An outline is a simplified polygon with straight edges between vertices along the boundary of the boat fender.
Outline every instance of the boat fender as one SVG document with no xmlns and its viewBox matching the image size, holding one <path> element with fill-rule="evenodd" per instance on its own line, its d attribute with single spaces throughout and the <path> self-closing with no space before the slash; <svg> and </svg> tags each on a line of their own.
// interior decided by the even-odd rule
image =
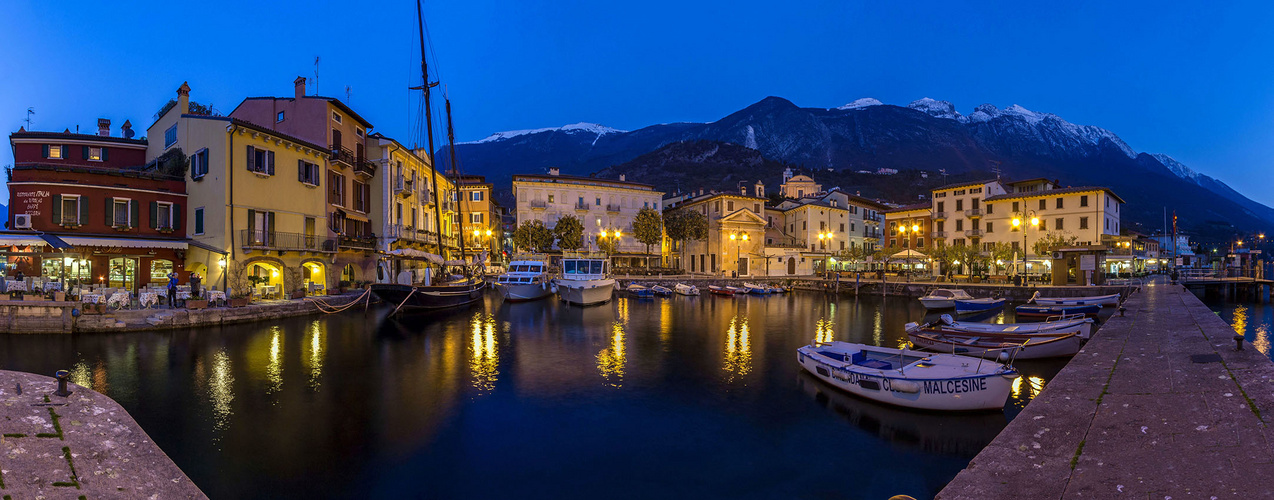
<svg viewBox="0 0 1274 500">
<path fill-rule="evenodd" d="M 848 373 L 844 373 L 840 371 L 833 371 L 832 376 L 843 381 L 849 381 L 850 378 Z"/>
<path fill-rule="evenodd" d="M 1001 363 L 1007 363 L 1009 360 L 1009 356 L 1008 352 L 1004 351 L 1001 351 L 999 355 L 997 356 L 997 360 Z"/>
<path fill-rule="evenodd" d="M 1032 296 L 1028 299 L 1027 303 L 1034 303 L 1037 298 L 1038 298 L 1040 294 L 1039 291 L 1035 291 Z"/>
<path fill-rule="evenodd" d="M 955 322 L 950 314 L 942 314 L 939 319 L 943 322 L 942 323 L 947 325 L 951 325 Z"/>
<path fill-rule="evenodd" d="M 891 390 L 895 392 L 909 393 L 912 394 L 919 393 L 921 389 L 921 385 L 917 382 L 905 380 L 891 379 L 890 384 Z"/>
</svg>

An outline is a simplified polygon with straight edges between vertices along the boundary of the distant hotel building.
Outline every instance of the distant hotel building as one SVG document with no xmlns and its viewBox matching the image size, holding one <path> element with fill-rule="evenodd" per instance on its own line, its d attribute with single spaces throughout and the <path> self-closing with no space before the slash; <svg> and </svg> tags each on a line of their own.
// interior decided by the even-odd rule
<svg viewBox="0 0 1274 500">
<path fill-rule="evenodd" d="M 523 174 L 513 176 L 513 192 L 516 199 L 516 221 L 518 225 L 530 220 L 539 220 L 552 229 L 560 218 L 570 214 L 580 219 L 584 227 L 585 250 L 597 250 L 597 239 L 602 231 L 612 232 L 619 229 L 621 235 L 616 249 L 617 267 L 646 258 L 646 246 L 633 238 L 632 222 L 642 207 L 661 211 L 662 193 L 650 185 L 627 181 L 622 177 L 618 180 L 562 175 L 557 168 L 551 168 L 547 175 Z M 656 247 L 652 247 L 652 253 L 658 251 Z"/>
</svg>

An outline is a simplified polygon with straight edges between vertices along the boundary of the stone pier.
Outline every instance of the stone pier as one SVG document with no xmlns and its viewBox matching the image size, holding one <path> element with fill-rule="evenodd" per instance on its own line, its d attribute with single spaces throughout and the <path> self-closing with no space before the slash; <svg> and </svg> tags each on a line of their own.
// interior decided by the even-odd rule
<svg viewBox="0 0 1274 500">
<path fill-rule="evenodd" d="M 1126 302 L 1126 316 L 1109 318 L 1089 343 L 1003 431 L 936 497 L 941 499 L 1102 498 L 1172 499 L 1265 498 L 1274 497 L 1274 430 L 1268 426 L 1274 415 L 1274 364 L 1267 356 L 1269 345 L 1235 347 L 1235 331 L 1187 290 L 1161 280 L 1145 287 Z"/>
<path fill-rule="evenodd" d="M 67 398 L 56 395 L 57 382 L 54 378 L 21 372 L 0 371 L 0 499 L 64 498 L 68 499 L 125 498 L 169 499 L 207 498 L 148 436 L 122 407 L 102 394 L 68 383 L 71 393 Z"/>
</svg>

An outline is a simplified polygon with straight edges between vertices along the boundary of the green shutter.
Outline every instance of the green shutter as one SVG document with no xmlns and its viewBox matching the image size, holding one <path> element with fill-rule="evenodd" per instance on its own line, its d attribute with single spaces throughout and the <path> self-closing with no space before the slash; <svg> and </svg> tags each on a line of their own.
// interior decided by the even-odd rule
<svg viewBox="0 0 1274 500">
<path fill-rule="evenodd" d="M 255 209 L 248 209 L 247 214 L 247 228 L 251 231 L 256 229 L 255 222 Z"/>
<path fill-rule="evenodd" d="M 204 222 L 203 217 L 204 213 L 202 209 L 197 209 L 195 212 L 194 230 L 195 234 L 202 234 L 204 231 Z"/>
<path fill-rule="evenodd" d="M 62 196 L 58 194 L 54 194 L 52 197 L 52 220 L 54 225 L 61 225 L 61 212 Z"/>
<path fill-rule="evenodd" d="M 114 225 L 113 215 L 113 211 L 114 201 L 113 197 L 106 197 L 105 200 L 105 223 L 108 227 Z"/>
<path fill-rule="evenodd" d="M 89 159 L 90 154 L 90 150 L 89 146 L 82 146 L 82 159 L 87 160 Z"/>
<path fill-rule="evenodd" d="M 46 160 L 47 159 L 49 158 L 50 146 L 51 145 L 45 144 L 43 145 L 42 146 L 43 156 Z"/>
<path fill-rule="evenodd" d="M 171 224 L 174 231 L 180 230 L 180 222 L 182 213 L 181 210 L 181 205 L 175 203 L 172 205 Z"/>
<path fill-rule="evenodd" d="M 149 203 L 150 227 L 152 229 L 158 229 L 158 202 L 153 201 Z"/>
<path fill-rule="evenodd" d="M 274 161 L 275 155 L 274 151 L 266 151 L 266 161 L 267 165 L 266 169 L 266 173 L 271 176 L 275 175 L 275 163 Z"/>
<path fill-rule="evenodd" d="M 267 222 L 266 227 L 268 232 L 273 233 L 275 226 L 275 212 L 267 212 Z"/>
<path fill-rule="evenodd" d="M 78 223 L 81 225 L 87 224 L 89 220 L 88 196 L 80 195 L 78 207 L 79 211 Z"/>
<path fill-rule="evenodd" d="M 101 159 L 103 162 L 108 161 L 108 154 L 109 148 L 103 147 L 101 149 Z"/>
<path fill-rule="evenodd" d="M 140 213 L 140 203 L 136 200 L 129 200 L 130 210 L 130 227 L 134 228 L 139 227 Z"/>
</svg>

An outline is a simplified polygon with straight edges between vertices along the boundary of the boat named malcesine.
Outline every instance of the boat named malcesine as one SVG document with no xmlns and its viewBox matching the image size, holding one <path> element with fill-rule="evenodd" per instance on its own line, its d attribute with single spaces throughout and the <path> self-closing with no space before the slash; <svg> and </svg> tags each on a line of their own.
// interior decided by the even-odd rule
<svg viewBox="0 0 1274 500">
<path fill-rule="evenodd" d="M 554 280 L 559 298 L 567 303 L 585 306 L 605 303 L 611 300 L 617 282 L 609 276 L 609 263 L 608 259 L 586 258 L 563 258 L 562 263 L 562 276 Z"/>
<path fill-rule="evenodd" d="M 513 302 L 529 301 L 547 297 L 553 293 L 553 288 L 545 263 L 537 261 L 514 261 L 510 263 L 508 272 L 497 276 L 494 286 L 506 301 Z"/>
</svg>

